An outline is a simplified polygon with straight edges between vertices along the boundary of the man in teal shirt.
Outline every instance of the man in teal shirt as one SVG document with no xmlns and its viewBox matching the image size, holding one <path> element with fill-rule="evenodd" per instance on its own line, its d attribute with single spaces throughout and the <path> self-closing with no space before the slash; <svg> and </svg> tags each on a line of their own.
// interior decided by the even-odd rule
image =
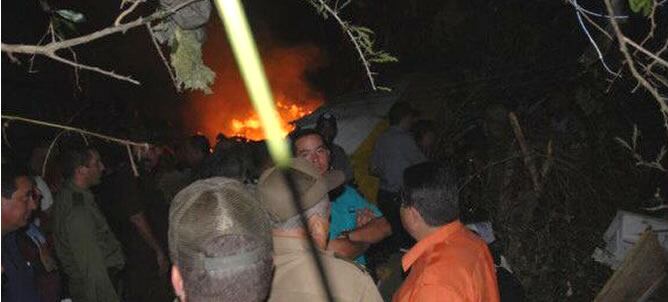
<svg viewBox="0 0 668 302">
<path fill-rule="evenodd" d="M 376 244 L 391 234 L 391 226 L 376 206 L 370 203 L 349 185 L 344 185 L 330 192 L 331 206 L 330 204 L 331 218 L 329 234 L 330 240 L 327 249 L 333 251 L 336 255 L 350 259 L 362 265 L 367 264 L 364 254 L 370 244 Z M 302 129 L 292 135 L 293 148 L 296 155 L 309 161 L 316 167 L 321 174 L 329 173 L 330 167 L 330 152 L 322 137 L 315 129 Z"/>
</svg>

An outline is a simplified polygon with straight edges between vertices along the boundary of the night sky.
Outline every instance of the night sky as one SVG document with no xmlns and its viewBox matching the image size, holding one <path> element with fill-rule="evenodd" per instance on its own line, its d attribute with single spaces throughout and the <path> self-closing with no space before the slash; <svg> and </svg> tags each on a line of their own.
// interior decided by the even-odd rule
<svg viewBox="0 0 668 302">
<path fill-rule="evenodd" d="M 390 87 L 405 76 L 414 73 L 439 73 L 444 80 L 443 85 L 465 87 L 473 80 L 496 81 L 503 87 L 489 93 L 511 99 L 521 99 L 527 85 L 546 93 L 571 88 L 585 70 L 595 73 L 601 73 L 601 66 L 596 61 L 584 66 L 577 60 L 590 45 L 578 27 L 572 7 L 558 1 L 353 1 L 341 15 L 346 19 L 376 31 L 376 45 L 398 57 L 400 62 L 375 66 L 380 84 Z M 37 73 L 28 73 L 29 56 L 19 56 L 21 64 L 10 63 L 6 55 L 2 55 L 2 112 L 64 123 L 75 116 L 71 124 L 107 133 L 124 132 L 123 128 L 138 122 L 176 130 L 184 128 L 181 112 L 189 97 L 175 90 L 144 28 L 136 28 L 123 35 L 109 36 L 74 49 L 81 62 L 129 75 L 143 83 L 140 87 L 84 71 L 79 72 L 79 85 L 75 85 L 73 68 L 38 56 L 34 63 Z M 323 20 L 306 1 L 289 0 L 285 1 L 243 1 L 261 51 L 280 45 L 284 47 L 307 44 L 314 45 L 323 53 L 321 62 L 304 76 L 313 88 L 324 95 L 326 101 L 338 95 L 370 89 L 364 73 L 352 46 L 333 20 Z M 48 24 L 48 15 L 41 10 L 37 1 L 2 0 L 2 43 L 35 43 L 44 33 Z M 69 8 L 82 12 L 88 19 L 77 27 L 78 34 L 86 34 L 112 24 L 117 14 L 120 1 L 88 1 L 66 0 L 50 4 L 55 8 Z M 52 137 L 53 131 L 44 129 L 25 132 L 17 125 L 8 136 L 19 145 L 31 145 L 35 141 L 29 137 Z M 150 1 L 125 20 L 148 14 L 155 8 L 155 1 Z M 608 58 L 613 66 L 619 66 L 619 59 L 612 55 Z M 641 107 L 652 108 L 652 102 L 641 102 Z M 621 82 L 619 90 L 626 91 L 630 86 Z M 643 29 L 646 22 L 640 20 L 637 27 Z M 598 9 L 595 3 L 582 2 Z M 629 97 L 639 98 L 640 92 Z"/>
</svg>

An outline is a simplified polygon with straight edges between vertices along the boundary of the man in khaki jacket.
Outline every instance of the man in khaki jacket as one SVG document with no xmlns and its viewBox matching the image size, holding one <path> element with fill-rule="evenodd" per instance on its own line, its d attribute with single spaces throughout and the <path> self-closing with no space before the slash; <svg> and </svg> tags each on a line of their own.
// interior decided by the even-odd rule
<svg viewBox="0 0 668 302">
<path fill-rule="evenodd" d="M 329 210 L 328 189 L 340 185 L 344 179 L 343 173 L 339 171 L 321 176 L 311 164 L 302 158 L 293 159 L 289 169 L 299 196 L 308 228 L 302 224 L 283 173 L 276 168 L 271 168 L 264 172 L 259 181 L 259 199 L 268 211 L 273 223 L 273 236 L 275 272 L 268 301 L 272 302 L 289 301 L 327 301 L 326 292 L 313 257 L 313 253 L 317 254 L 324 268 L 330 291 L 335 301 L 383 301 L 373 281 L 364 269 L 352 262 L 334 257 L 332 253 L 324 251 L 327 245 L 329 224 Z M 316 251 L 310 250 L 308 240 L 309 234 L 315 243 Z"/>
</svg>

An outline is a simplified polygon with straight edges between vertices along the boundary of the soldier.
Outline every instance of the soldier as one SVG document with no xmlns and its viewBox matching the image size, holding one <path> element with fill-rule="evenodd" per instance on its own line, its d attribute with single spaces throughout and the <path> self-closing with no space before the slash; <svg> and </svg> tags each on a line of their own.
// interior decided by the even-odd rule
<svg viewBox="0 0 668 302">
<path fill-rule="evenodd" d="M 121 246 L 112 233 L 105 219 L 94 200 L 94 196 L 89 188 L 99 183 L 104 167 L 99 154 L 95 149 L 89 147 L 73 149 L 66 153 L 63 163 L 65 175 L 68 179 L 56 198 L 53 211 L 55 244 L 57 253 L 61 261 L 63 269 L 69 278 L 69 290 L 73 301 L 120 301 L 115 286 L 119 271 L 125 266 Z"/>
<path fill-rule="evenodd" d="M 291 192 L 283 175 L 277 168 L 272 168 L 264 172 L 260 178 L 258 187 L 260 201 L 266 208 L 273 222 L 273 235 L 275 271 L 268 302 L 286 301 L 296 302 L 303 301 L 327 301 L 326 293 L 313 258 L 314 253 L 318 256 L 324 269 L 330 291 L 335 301 L 383 301 L 371 278 L 362 267 L 348 261 L 334 257 L 333 253 L 325 251 L 329 234 L 329 208 L 328 189 L 342 184 L 345 176 L 340 171 L 323 177 L 308 161 L 296 157 L 291 165 L 290 169 L 298 195 L 304 210 L 304 216 L 308 227 L 302 224 L 300 215 L 293 202 Z M 317 250 L 311 250 L 307 236 L 311 236 Z"/>
</svg>

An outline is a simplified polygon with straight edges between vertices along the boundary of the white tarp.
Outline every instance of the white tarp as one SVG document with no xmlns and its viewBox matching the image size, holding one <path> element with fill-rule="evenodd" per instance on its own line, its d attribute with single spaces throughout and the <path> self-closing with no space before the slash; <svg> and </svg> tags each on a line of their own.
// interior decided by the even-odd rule
<svg viewBox="0 0 668 302">
<path fill-rule="evenodd" d="M 329 113 L 336 117 L 338 126 L 338 134 L 334 142 L 343 148 L 347 154 L 351 154 L 355 152 L 359 146 L 367 137 L 380 121 L 384 119 L 392 105 L 399 99 L 400 93 L 396 92 L 389 93 L 385 92 L 366 95 L 351 95 L 341 98 L 332 104 L 326 104 L 320 107 L 312 113 L 296 121 L 297 126 L 304 128 L 314 128 L 318 118 L 322 114 Z"/>
<path fill-rule="evenodd" d="M 612 221 L 605 233 L 603 238 L 606 243 L 605 249 L 596 248 L 592 257 L 597 261 L 605 264 L 616 270 L 623 262 L 626 255 L 629 250 L 639 239 L 642 234 L 646 229 L 651 228 L 655 233 L 659 242 L 664 249 L 668 252 L 668 221 L 663 219 L 656 218 L 649 216 L 620 210 Z"/>
</svg>

